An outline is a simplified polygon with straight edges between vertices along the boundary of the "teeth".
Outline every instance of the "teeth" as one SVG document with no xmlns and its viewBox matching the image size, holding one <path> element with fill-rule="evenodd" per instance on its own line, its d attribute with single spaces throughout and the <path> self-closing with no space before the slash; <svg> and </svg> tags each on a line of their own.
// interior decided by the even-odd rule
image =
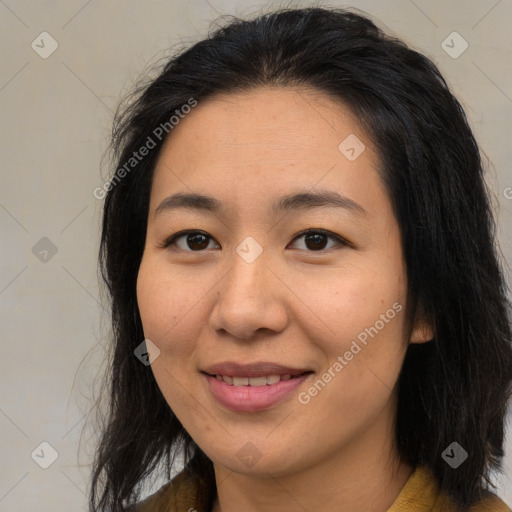
<svg viewBox="0 0 512 512">
<path fill-rule="evenodd" d="M 249 384 L 249 378 L 245 377 L 233 377 L 233 382 L 234 386 L 245 386 Z"/>
<path fill-rule="evenodd" d="M 232 385 L 233 385 L 233 377 L 229 376 L 223 376 L 219 379 L 221 380 L 225 380 L 223 381 L 229 384 Z M 219 378 L 219 376 L 216 377 Z"/>
<path fill-rule="evenodd" d="M 249 386 L 258 387 L 275 384 L 281 380 L 286 381 L 291 379 L 291 374 L 281 375 L 274 374 L 266 376 L 258 377 L 238 377 L 215 375 L 216 379 L 220 381 L 223 381 L 230 385 L 239 386 Z"/>
<path fill-rule="evenodd" d="M 249 378 L 249 385 L 258 387 L 261 386 L 265 386 L 267 383 L 267 378 L 264 376 L 261 377 Z"/>
<path fill-rule="evenodd" d="M 270 375 L 266 377 L 267 383 L 268 385 L 274 384 L 280 381 L 281 379 L 282 378 L 278 375 Z"/>
</svg>

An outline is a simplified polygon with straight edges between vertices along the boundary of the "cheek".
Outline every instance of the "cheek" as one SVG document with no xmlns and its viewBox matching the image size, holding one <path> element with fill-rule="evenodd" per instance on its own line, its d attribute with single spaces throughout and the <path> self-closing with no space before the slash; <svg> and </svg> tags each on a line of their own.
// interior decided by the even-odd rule
<svg viewBox="0 0 512 512">
<path fill-rule="evenodd" d="M 159 335 L 165 328 L 165 321 L 166 315 L 163 314 L 166 307 L 163 295 L 165 288 L 160 281 L 156 278 L 156 274 L 152 269 L 151 265 L 143 257 L 139 270 L 137 281 L 137 300 L 145 337 L 150 339 L 160 346 Z"/>
<path fill-rule="evenodd" d="M 160 353 L 150 366 L 158 385 L 168 404 L 181 421 L 195 410 L 195 401 L 190 399 L 190 395 L 187 391 L 190 387 L 190 382 L 194 375 L 196 370 L 193 366 L 196 347 L 192 340 L 198 339 L 191 330 L 195 322 L 186 321 L 189 317 L 184 314 L 193 307 L 187 304 L 186 294 L 176 293 L 180 286 L 173 275 L 172 283 L 169 277 L 169 273 L 162 269 L 154 259 L 148 258 L 142 260 L 137 279 L 137 300 L 145 337 L 153 342 L 160 349 Z"/>
<path fill-rule="evenodd" d="M 195 323 L 186 320 L 194 314 L 192 295 L 183 290 L 185 283 L 181 282 L 179 274 L 174 274 L 171 280 L 171 274 L 162 269 L 158 262 L 143 259 L 139 270 L 137 282 L 137 300 L 145 337 L 149 339 L 158 346 L 164 356 L 180 354 L 189 351 L 193 348 L 189 341 L 193 334 L 188 331 Z"/>
<path fill-rule="evenodd" d="M 320 295 L 309 292 L 309 297 L 318 313 L 317 329 L 325 332 L 325 336 L 316 336 L 311 332 L 311 339 L 323 340 L 321 348 L 327 356 L 328 367 L 332 366 L 339 356 L 344 357 L 343 370 L 336 374 L 346 376 L 335 381 L 346 389 L 356 385 L 363 394 L 376 382 L 380 381 L 392 389 L 400 369 L 407 345 L 405 338 L 404 321 L 406 294 L 406 278 L 399 251 L 385 253 L 373 254 L 367 258 L 361 258 L 357 264 L 337 269 L 331 274 L 331 279 L 321 283 L 322 294 L 321 303 L 317 302 Z"/>
<path fill-rule="evenodd" d="M 372 265 L 337 269 L 330 273 L 323 282 L 316 281 L 318 286 L 314 290 L 304 282 L 304 288 L 296 293 L 307 298 L 312 310 L 317 314 L 318 321 L 316 325 L 325 330 L 327 335 L 340 336 L 340 340 L 349 337 L 355 337 L 361 332 L 377 323 L 377 329 L 382 330 L 384 321 L 385 329 L 388 333 L 392 329 L 400 331 L 405 299 L 405 290 L 402 277 L 395 267 L 381 263 L 379 268 Z M 317 292 L 321 289 L 322 293 Z"/>
</svg>

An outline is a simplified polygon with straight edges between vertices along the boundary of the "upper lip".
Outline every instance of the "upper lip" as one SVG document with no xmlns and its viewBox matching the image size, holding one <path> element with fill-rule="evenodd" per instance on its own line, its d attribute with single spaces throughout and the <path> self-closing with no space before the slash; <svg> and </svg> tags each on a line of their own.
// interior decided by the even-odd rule
<svg viewBox="0 0 512 512">
<path fill-rule="evenodd" d="M 312 370 L 291 367 L 269 362 L 258 362 L 243 364 L 227 361 L 210 366 L 202 371 L 211 375 L 218 375 L 238 377 L 258 377 L 272 375 L 298 375 L 307 372 L 312 372 Z"/>
</svg>

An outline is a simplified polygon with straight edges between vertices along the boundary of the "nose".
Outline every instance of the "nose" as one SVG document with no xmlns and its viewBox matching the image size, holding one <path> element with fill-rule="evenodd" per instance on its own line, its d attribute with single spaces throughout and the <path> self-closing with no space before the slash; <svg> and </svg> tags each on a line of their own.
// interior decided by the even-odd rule
<svg viewBox="0 0 512 512">
<path fill-rule="evenodd" d="M 252 264 L 247 262 L 235 252 L 232 261 L 231 269 L 220 282 L 217 289 L 217 299 L 210 317 L 210 327 L 218 333 L 230 334 L 234 338 L 247 340 L 255 337 L 263 331 L 278 333 L 284 330 L 288 322 L 288 316 L 285 305 L 286 287 L 273 270 L 268 266 L 268 262 L 262 253 Z"/>
</svg>

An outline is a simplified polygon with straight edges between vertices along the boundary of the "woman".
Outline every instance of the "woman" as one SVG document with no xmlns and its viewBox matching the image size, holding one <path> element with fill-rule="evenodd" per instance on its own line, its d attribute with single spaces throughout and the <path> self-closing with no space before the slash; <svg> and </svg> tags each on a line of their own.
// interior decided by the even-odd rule
<svg viewBox="0 0 512 512">
<path fill-rule="evenodd" d="M 505 416 L 512 383 L 511 326 L 505 284 L 495 248 L 493 217 L 479 152 L 463 111 L 433 63 L 398 40 L 387 37 L 368 18 L 338 9 L 310 8 L 275 12 L 251 21 L 236 20 L 170 60 L 117 119 L 112 136 L 117 168 L 106 191 L 100 254 L 103 276 L 112 299 L 113 351 L 109 375 L 111 408 L 95 459 L 90 500 L 90 511 L 257 511 L 278 510 L 394 512 L 403 511 L 510 511 L 488 487 L 489 472 L 501 468 Z M 176 455 L 185 457 L 185 468 L 157 493 L 138 504 L 145 479 L 162 461 L 171 480 L 170 468 Z"/>
</svg>

